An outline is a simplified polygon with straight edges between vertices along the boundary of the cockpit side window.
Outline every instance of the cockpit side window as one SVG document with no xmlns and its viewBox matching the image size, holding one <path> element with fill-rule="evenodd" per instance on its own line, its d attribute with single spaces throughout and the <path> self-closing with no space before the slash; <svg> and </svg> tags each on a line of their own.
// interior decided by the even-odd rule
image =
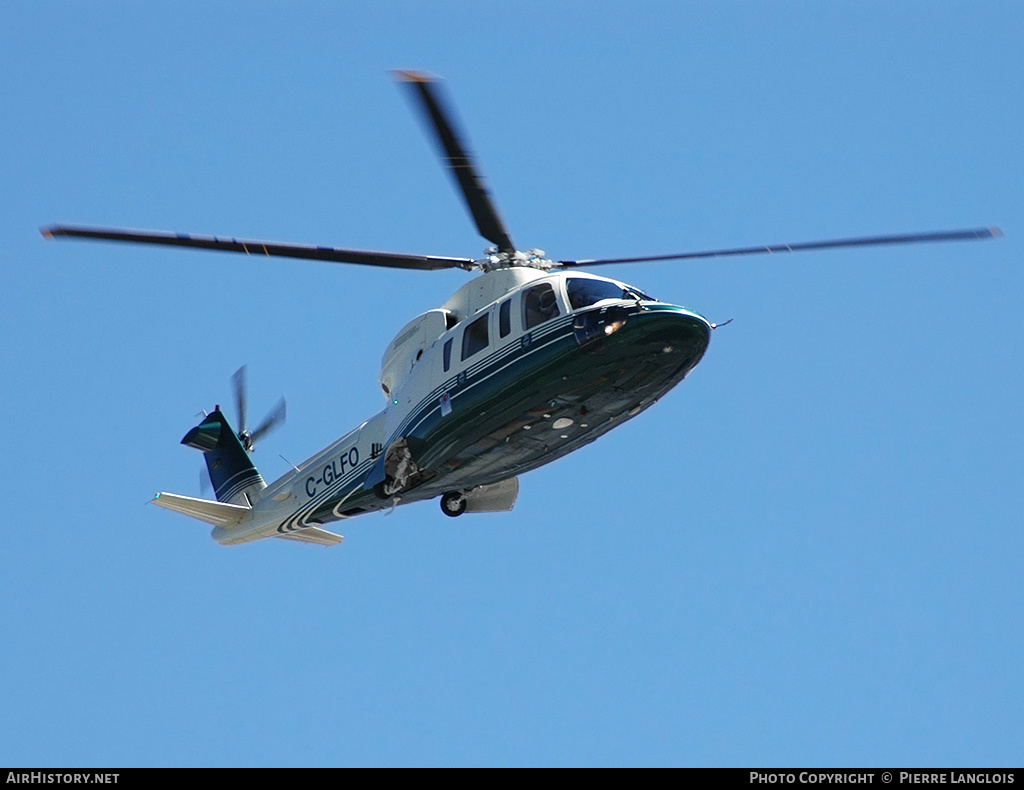
<svg viewBox="0 0 1024 790">
<path fill-rule="evenodd" d="M 444 344 L 443 349 L 443 368 L 445 372 L 448 372 L 450 368 L 452 347 L 453 343 L 453 338 L 449 338 Z"/>
<path fill-rule="evenodd" d="M 573 310 L 589 306 L 606 299 L 619 299 L 630 298 L 629 293 L 619 284 L 605 280 L 600 280 L 578 277 L 569 277 L 566 281 L 567 290 L 570 303 Z"/>
<path fill-rule="evenodd" d="M 499 308 L 499 334 L 500 338 L 506 337 L 511 331 L 511 298 L 501 304 Z"/>
<path fill-rule="evenodd" d="M 461 360 L 465 360 L 488 346 L 488 326 L 489 314 L 485 314 L 465 327 L 463 336 L 462 353 Z"/>
<path fill-rule="evenodd" d="M 542 283 L 525 290 L 522 297 L 523 317 L 523 329 L 528 330 L 535 326 L 559 315 L 559 309 L 557 299 L 551 283 Z"/>
</svg>

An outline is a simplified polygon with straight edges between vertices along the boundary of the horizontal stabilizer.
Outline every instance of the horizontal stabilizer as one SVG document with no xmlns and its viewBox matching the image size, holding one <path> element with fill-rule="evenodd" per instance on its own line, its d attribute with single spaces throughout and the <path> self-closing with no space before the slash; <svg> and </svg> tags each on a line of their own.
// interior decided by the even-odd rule
<svg viewBox="0 0 1024 790">
<path fill-rule="evenodd" d="M 302 530 L 286 534 L 280 534 L 275 537 L 327 546 L 336 545 L 342 541 L 343 537 L 329 531 L 314 527 L 310 527 Z"/>
<path fill-rule="evenodd" d="M 228 503 L 208 500 L 175 494 L 160 492 L 153 498 L 152 503 L 217 526 L 227 528 L 237 525 L 250 510 L 249 508 Z"/>
</svg>

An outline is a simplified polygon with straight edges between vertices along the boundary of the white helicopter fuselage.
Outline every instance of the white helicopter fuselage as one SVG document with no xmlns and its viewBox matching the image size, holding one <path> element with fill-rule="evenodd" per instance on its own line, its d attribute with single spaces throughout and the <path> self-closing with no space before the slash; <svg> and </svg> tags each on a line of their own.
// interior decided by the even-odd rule
<svg viewBox="0 0 1024 790">
<path fill-rule="evenodd" d="M 704 317 L 684 308 L 659 302 L 622 283 L 584 273 L 513 267 L 488 272 L 467 283 L 439 309 L 428 311 L 404 327 L 386 349 L 379 380 L 388 403 L 384 410 L 267 487 L 260 480 L 236 492 L 221 512 L 224 523 L 214 525 L 213 536 L 221 544 L 237 544 L 270 536 L 330 544 L 341 539 L 322 528 L 325 523 L 442 495 L 442 509 L 448 514 L 512 509 L 518 489 L 517 476 L 583 446 L 653 404 L 696 365 L 706 349 L 712 327 Z M 201 518 L 180 496 L 161 494 L 153 502 Z"/>
</svg>

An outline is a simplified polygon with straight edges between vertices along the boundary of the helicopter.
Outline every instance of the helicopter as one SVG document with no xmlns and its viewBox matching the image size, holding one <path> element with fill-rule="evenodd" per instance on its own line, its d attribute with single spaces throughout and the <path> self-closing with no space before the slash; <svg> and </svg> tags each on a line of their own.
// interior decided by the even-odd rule
<svg viewBox="0 0 1024 790">
<path fill-rule="evenodd" d="M 997 227 L 917 233 L 607 259 L 551 260 L 540 250 L 519 251 L 504 226 L 437 79 L 418 70 L 393 73 L 411 94 L 481 236 L 492 244 L 479 259 L 416 255 L 138 230 L 58 225 L 40 229 L 45 238 L 75 238 L 149 244 L 419 270 L 458 268 L 478 274 L 442 305 L 415 318 L 399 331 L 383 353 L 379 380 L 386 408 L 272 483 L 266 483 L 249 456 L 257 440 L 285 420 L 283 402 L 253 431 L 246 427 L 245 368 L 233 377 L 239 429 L 235 431 L 219 405 L 186 434 L 181 443 L 202 451 L 215 496 L 214 500 L 161 492 L 152 503 L 213 525 L 212 539 L 225 546 L 274 537 L 328 546 L 343 540 L 324 525 L 367 513 L 438 497 L 445 516 L 512 510 L 517 498 L 519 476 L 577 450 L 650 407 L 686 377 L 703 358 L 716 325 L 693 310 L 656 299 L 629 284 L 582 270 L 605 265 L 912 243 L 984 239 L 1002 235 Z"/>
</svg>

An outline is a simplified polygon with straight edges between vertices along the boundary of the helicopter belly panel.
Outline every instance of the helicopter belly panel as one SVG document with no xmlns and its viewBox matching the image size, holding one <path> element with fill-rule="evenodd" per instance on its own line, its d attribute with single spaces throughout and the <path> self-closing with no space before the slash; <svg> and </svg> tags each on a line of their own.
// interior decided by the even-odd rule
<svg viewBox="0 0 1024 790">
<path fill-rule="evenodd" d="M 492 483 L 543 465 L 587 443 L 646 408 L 674 386 L 699 362 L 709 342 L 710 324 L 692 312 L 666 305 L 623 309 L 623 321 L 606 335 L 587 337 L 581 316 L 598 313 L 597 309 L 555 319 L 494 352 L 461 375 L 443 382 L 407 417 L 402 433 L 423 474 L 408 498 L 429 498 L 445 491 Z"/>
</svg>

